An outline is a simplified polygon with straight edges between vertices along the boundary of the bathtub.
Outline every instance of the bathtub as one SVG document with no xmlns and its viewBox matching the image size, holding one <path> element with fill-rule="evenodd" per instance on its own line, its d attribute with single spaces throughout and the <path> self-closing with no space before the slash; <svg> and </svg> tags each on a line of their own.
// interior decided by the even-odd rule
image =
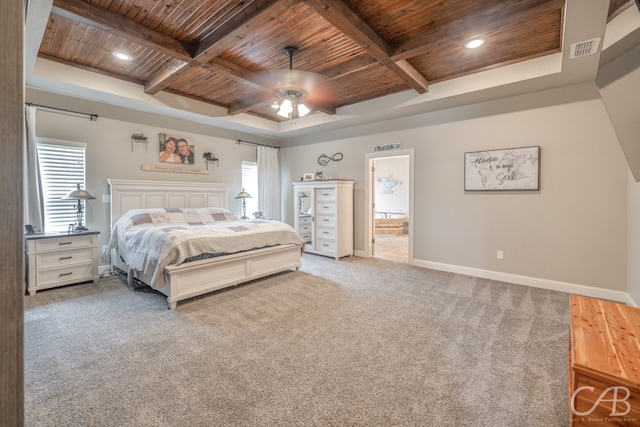
<svg viewBox="0 0 640 427">
<path fill-rule="evenodd" d="M 408 234 L 408 218 L 405 212 L 375 212 L 375 235 L 399 235 Z"/>
</svg>

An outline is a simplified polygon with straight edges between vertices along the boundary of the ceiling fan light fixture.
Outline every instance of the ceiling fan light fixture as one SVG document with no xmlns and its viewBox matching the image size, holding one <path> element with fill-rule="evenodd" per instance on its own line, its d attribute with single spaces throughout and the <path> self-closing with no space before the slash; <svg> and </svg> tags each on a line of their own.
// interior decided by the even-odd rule
<svg viewBox="0 0 640 427">
<path fill-rule="evenodd" d="M 280 108 L 277 114 L 280 116 L 287 118 L 289 117 L 289 114 L 293 112 L 293 107 L 292 103 L 289 99 L 285 99 L 280 106 Z"/>
<path fill-rule="evenodd" d="M 298 107 L 298 116 L 301 117 L 302 117 L 308 114 L 311 110 L 303 104 L 299 104 Z"/>
</svg>

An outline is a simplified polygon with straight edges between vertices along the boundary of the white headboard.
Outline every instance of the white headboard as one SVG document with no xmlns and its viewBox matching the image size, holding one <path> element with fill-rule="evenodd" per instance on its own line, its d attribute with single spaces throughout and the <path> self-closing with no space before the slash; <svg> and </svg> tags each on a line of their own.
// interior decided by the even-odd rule
<svg viewBox="0 0 640 427">
<path fill-rule="evenodd" d="M 109 179 L 111 206 L 111 225 L 113 226 L 120 217 L 131 209 L 150 208 L 165 208 L 169 207 L 182 208 L 217 207 L 226 208 L 228 184 L 212 183 L 206 183 L 128 180 Z"/>
</svg>

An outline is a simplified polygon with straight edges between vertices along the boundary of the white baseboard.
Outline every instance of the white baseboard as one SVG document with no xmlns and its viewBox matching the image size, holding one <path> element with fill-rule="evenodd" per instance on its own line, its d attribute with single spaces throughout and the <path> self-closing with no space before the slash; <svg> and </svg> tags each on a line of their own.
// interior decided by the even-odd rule
<svg viewBox="0 0 640 427">
<path fill-rule="evenodd" d="M 580 295 L 624 303 L 633 306 L 637 306 L 629 294 L 625 292 L 577 284 L 537 278 L 493 271 L 421 260 L 414 260 L 412 264 L 416 266 L 466 275 L 476 277 L 516 284 Z"/>
</svg>

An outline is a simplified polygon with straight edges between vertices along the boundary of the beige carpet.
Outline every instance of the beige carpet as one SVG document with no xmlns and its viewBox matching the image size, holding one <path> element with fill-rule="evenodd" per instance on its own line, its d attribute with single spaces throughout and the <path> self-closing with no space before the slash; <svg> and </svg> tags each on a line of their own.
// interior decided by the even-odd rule
<svg viewBox="0 0 640 427">
<path fill-rule="evenodd" d="M 103 279 L 99 284 L 86 284 L 48 290 L 25 298 L 25 406 L 26 426 L 567 426 L 567 378 L 568 298 L 566 294 L 423 269 L 377 259 L 348 258 L 340 261 L 304 254 L 302 272 L 290 272 L 179 304 L 176 311 L 167 310 L 165 299 L 157 294 L 132 290 L 116 278 Z"/>
</svg>

